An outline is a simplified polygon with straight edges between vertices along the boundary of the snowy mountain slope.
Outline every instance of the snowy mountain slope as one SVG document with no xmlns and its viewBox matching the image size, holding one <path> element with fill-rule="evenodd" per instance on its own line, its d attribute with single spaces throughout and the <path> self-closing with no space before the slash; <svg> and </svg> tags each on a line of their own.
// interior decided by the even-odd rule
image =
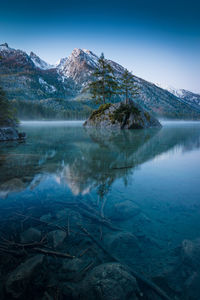
<svg viewBox="0 0 200 300">
<path fill-rule="evenodd" d="M 168 91 L 180 99 L 184 102 L 190 105 L 195 108 L 195 109 L 200 110 L 200 94 L 194 93 L 190 91 L 183 89 L 177 89 L 171 86 L 163 86 L 159 84 L 156 85 Z"/>
<path fill-rule="evenodd" d="M 34 53 L 32 51 L 30 54 L 30 57 L 35 66 L 36 67 L 43 70 L 46 70 L 51 69 L 56 67 L 47 63 Z"/>
<path fill-rule="evenodd" d="M 90 101 L 91 95 L 87 92 L 85 92 L 85 88 L 91 79 L 91 74 L 97 66 L 98 56 L 89 50 L 75 48 L 72 52 L 70 56 L 61 59 L 58 64 L 53 67 L 42 60 L 34 53 L 28 54 L 23 51 L 10 48 L 6 43 L 0 46 L 0 85 L 6 90 L 7 94 L 10 99 L 25 100 L 31 100 L 35 101 L 43 99 L 43 100 L 51 98 L 58 99 L 63 99 L 63 101 L 75 100 Z M 196 107 L 199 102 L 198 95 L 191 95 L 189 91 L 182 90 L 182 94 L 175 93 L 175 91 L 169 91 L 160 87 L 141 78 L 135 76 L 135 81 L 139 88 L 139 95 L 134 100 L 145 108 L 159 117 L 176 118 L 188 118 L 200 119 L 200 113 Z M 124 70 L 123 66 L 111 60 L 106 60 L 113 68 L 115 76 L 120 80 L 120 76 Z M 116 102 L 124 99 L 119 96 L 112 100 Z"/>
<path fill-rule="evenodd" d="M 56 67 L 59 73 L 60 74 L 65 77 L 69 77 L 73 79 L 77 84 L 82 84 L 86 79 L 87 81 L 88 74 L 90 74 L 92 70 L 97 67 L 98 57 L 90 51 L 85 49 L 81 49 L 75 48 L 72 52 L 70 56 L 68 58 L 64 58 L 60 60 L 60 62 Z"/>
<path fill-rule="evenodd" d="M 21 50 L 17 50 L 9 47 L 7 43 L 5 43 L 0 45 L 0 48 L 1 62 L 5 62 L 1 65 L 1 67 L 9 70 L 9 68 L 12 69 L 13 67 L 18 68 L 16 67 L 21 68 L 25 67 L 28 69 L 33 68 L 34 65 L 27 53 Z M 3 71 L 1 68 L 1 72 Z"/>
<path fill-rule="evenodd" d="M 180 98 L 184 99 L 184 100 L 190 104 L 194 105 L 200 109 L 200 94 L 198 94 L 182 89 L 181 92 L 182 92 L 182 96 Z"/>
<path fill-rule="evenodd" d="M 55 68 L 51 69 L 48 68 L 48 64 L 44 62 L 38 57 L 38 62 L 41 62 L 36 65 L 33 61 L 33 55 L 29 56 L 26 52 L 19 50 L 14 49 L 9 47 L 8 44 L 0 45 L 0 84 L 4 89 L 7 93 L 9 99 L 26 100 L 36 100 L 45 99 L 53 96 L 56 98 L 64 98 L 68 99 L 74 97 L 74 83 L 70 79 L 66 79 L 65 83 L 62 82 L 62 79 Z"/>
</svg>

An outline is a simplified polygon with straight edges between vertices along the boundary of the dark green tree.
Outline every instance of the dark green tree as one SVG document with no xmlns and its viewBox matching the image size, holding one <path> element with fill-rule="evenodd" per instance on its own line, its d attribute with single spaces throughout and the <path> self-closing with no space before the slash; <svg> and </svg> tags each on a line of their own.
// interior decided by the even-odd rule
<svg viewBox="0 0 200 300">
<path fill-rule="evenodd" d="M 3 125 L 10 122 L 15 122 L 17 121 L 15 115 L 15 111 L 12 107 L 7 98 L 5 93 L 1 87 L 0 88 L 0 125 Z"/>
<path fill-rule="evenodd" d="M 135 84 L 134 77 L 126 68 L 121 77 L 121 81 L 119 87 L 121 96 L 122 95 L 124 95 L 125 99 L 125 104 L 128 104 L 128 100 L 133 98 L 140 93 L 138 93 L 139 89 L 138 86 Z"/>
<path fill-rule="evenodd" d="M 118 89 L 118 83 L 114 76 L 113 70 L 109 63 L 106 60 L 103 53 L 102 53 L 98 61 L 98 65 L 92 75 L 92 80 L 90 84 L 89 82 L 88 88 L 92 94 L 92 98 L 96 100 L 97 103 L 101 103 L 105 104 L 107 100 L 108 101 L 111 101 L 112 96 L 117 93 Z"/>
</svg>

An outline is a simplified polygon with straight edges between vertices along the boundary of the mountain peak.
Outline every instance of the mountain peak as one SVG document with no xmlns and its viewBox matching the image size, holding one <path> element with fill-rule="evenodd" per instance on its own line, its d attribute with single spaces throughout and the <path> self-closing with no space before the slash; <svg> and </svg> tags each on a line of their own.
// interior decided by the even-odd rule
<svg viewBox="0 0 200 300">
<path fill-rule="evenodd" d="M 79 48 L 75 48 L 72 52 L 71 55 L 76 57 L 82 54 L 83 54 L 83 50 Z"/>
<path fill-rule="evenodd" d="M 33 52 L 31 50 L 30 54 L 30 57 L 35 66 L 36 67 L 40 69 L 45 70 L 53 68 L 55 66 L 53 66 L 49 64 L 43 60 Z"/>
<path fill-rule="evenodd" d="M 11 49 L 8 45 L 8 43 L 2 43 L 4 44 L 0 44 L 0 51 L 4 51 L 9 52 L 10 50 L 14 50 L 15 49 Z"/>
<path fill-rule="evenodd" d="M 72 51 L 71 56 L 77 57 L 81 55 L 85 55 L 83 54 L 91 56 L 95 58 L 98 58 L 98 56 L 91 51 L 87 49 L 84 49 L 76 48 Z"/>
<path fill-rule="evenodd" d="M 38 57 L 35 53 L 31 51 L 30 53 L 30 57 Z"/>
<path fill-rule="evenodd" d="M 98 56 L 93 53 L 89 50 L 85 49 L 75 48 L 69 56 L 69 57 L 61 59 L 57 65 L 57 69 L 62 76 L 71 78 L 77 83 L 83 83 L 85 79 L 92 70 L 97 67 L 98 60 Z"/>
<path fill-rule="evenodd" d="M 9 48 L 8 44 L 6 43 L 2 43 L 4 44 L 0 44 L 0 47 L 4 47 Z"/>
</svg>

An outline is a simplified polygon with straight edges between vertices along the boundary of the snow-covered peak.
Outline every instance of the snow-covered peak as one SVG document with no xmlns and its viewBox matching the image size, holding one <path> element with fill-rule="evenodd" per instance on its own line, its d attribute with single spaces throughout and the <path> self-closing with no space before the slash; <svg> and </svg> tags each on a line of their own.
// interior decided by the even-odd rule
<svg viewBox="0 0 200 300">
<path fill-rule="evenodd" d="M 49 69 L 54 68 L 54 66 L 49 64 L 43 60 L 38 56 L 35 53 L 31 52 L 30 55 L 30 57 L 35 66 L 40 69 L 45 70 Z"/>
<path fill-rule="evenodd" d="M 199 110 L 200 108 L 200 94 L 194 93 L 190 91 L 183 89 L 176 89 L 172 86 L 166 85 L 164 86 L 160 84 L 156 84 L 157 86 L 166 90 L 177 97 L 182 101 L 185 103 L 186 103 Z"/>
<path fill-rule="evenodd" d="M 82 51 L 90 55 L 92 55 L 96 56 L 93 52 L 87 49 L 82 49 Z"/>
<path fill-rule="evenodd" d="M 6 60 L 9 59 L 7 67 L 9 66 L 9 61 L 10 63 L 10 68 L 12 68 L 13 67 L 11 62 L 14 60 L 17 64 L 18 66 L 25 67 L 25 66 L 32 67 L 33 65 L 33 64 L 29 56 L 26 52 L 19 49 L 10 48 L 7 43 L 5 43 L 0 45 L 0 49 L 1 57 Z"/>
<path fill-rule="evenodd" d="M 10 48 L 7 43 L 3 43 L 5 44 L 0 44 L 0 51 L 4 51 L 8 52 L 13 50 L 15 49 Z"/>
<path fill-rule="evenodd" d="M 177 89 L 170 85 L 164 85 L 157 83 L 156 82 L 156 86 L 157 86 L 168 91 L 174 95 L 179 98 L 183 98 L 184 96 L 184 94 L 185 90 L 183 89 Z"/>
<path fill-rule="evenodd" d="M 55 65 L 58 70 L 62 71 L 68 58 L 62 58 L 55 64 L 57 65 Z"/>
<path fill-rule="evenodd" d="M 92 51 L 85 49 L 83 49 L 75 48 L 72 52 L 70 56 L 68 58 L 69 60 L 73 60 L 76 59 L 76 58 L 86 62 L 88 64 L 93 67 L 96 67 L 98 60 L 99 59 L 97 55 L 95 55 Z"/>
<path fill-rule="evenodd" d="M 93 69 L 97 67 L 98 60 L 98 56 L 91 52 L 90 50 L 84 49 L 75 48 L 70 55 L 66 58 L 61 59 L 56 67 L 58 71 L 59 74 L 65 77 L 69 77 L 73 79 L 78 83 L 82 82 L 88 75 L 91 71 Z"/>
<path fill-rule="evenodd" d="M 77 56 L 85 54 L 90 55 L 95 57 L 99 57 L 96 55 L 91 51 L 87 49 L 84 49 L 76 48 L 72 51 L 71 55 L 73 56 Z"/>
<path fill-rule="evenodd" d="M 72 52 L 70 56 L 72 56 L 76 57 L 82 54 L 83 54 L 83 50 L 78 48 L 75 48 Z"/>
</svg>

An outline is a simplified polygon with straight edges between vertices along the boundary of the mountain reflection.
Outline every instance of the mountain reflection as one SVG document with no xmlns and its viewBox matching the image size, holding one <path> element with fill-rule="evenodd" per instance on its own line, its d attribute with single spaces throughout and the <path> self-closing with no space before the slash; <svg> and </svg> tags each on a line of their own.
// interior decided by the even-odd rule
<svg viewBox="0 0 200 300">
<path fill-rule="evenodd" d="M 46 177 L 51 176 L 54 180 L 55 184 L 63 186 L 67 185 L 71 190 L 74 195 L 85 194 L 89 193 L 92 189 L 97 189 L 97 192 L 101 198 L 108 192 L 114 182 L 119 178 L 123 179 L 125 185 L 129 183 L 129 178 L 139 165 L 171 150 L 191 151 L 200 147 L 200 135 L 199 126 L 182 126 L 174 126 L 164 127 L 160 129 L 137 130 L 121 131 L 105 131 L 93 129 L 85 129 L 81 127 L 50 127 L 46 128 L 30 127 L 26 128 L 29 137 L 26 143 L 22 144 L 17 144 L 7 143 L 1 145 L 0 156 L 0 189 L 2 197 L 7 195 L 11 192 L 20 192 L 27 188 L 35 189 Z"/>
<path fill-rule="evenodd" d="M 102 131 L 91 129 L 86 131 L 86 134 L 90 137 L 91 141 L 90 143 L 81 143 L 79 146 L 79 154 L 74 161 L 70 162 L 65 166 L 60 174 L 60 182 L 66 182 L 75 195 L 88 193 L 93 188 L 98 188 L 98 192 L 101 197 L 103 197 L 115 180 L 122 177 L 126 185 L 128 178 L 136 167 L 143 162 L 143 157 L 140 156 L 139 152 L 142 151 L 142 147 L 156 134 L 158 133 L 158 130 L 130 131 L 120 131 L 114 132 L 110 131 Z"/>
</svg>

